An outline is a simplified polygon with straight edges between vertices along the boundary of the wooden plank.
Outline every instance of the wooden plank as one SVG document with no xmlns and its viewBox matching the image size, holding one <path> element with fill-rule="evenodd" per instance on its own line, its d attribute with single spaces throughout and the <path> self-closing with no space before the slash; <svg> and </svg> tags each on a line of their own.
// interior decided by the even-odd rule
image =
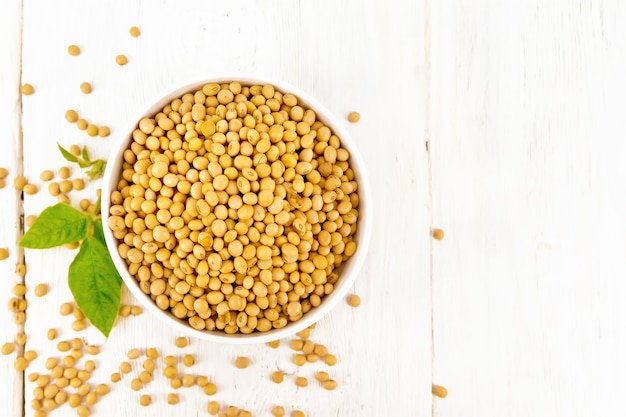
<svg viewBox="0 0 626 417">
<path fill-rule="evenodd" d="M 3 29 L 2 43 L 0 41 L 0 54 L 3 58 L 0 67 L 0 123 L 3 127 L 3 133 L 0 141 L 3 150 L 0 154 L 0 167 L 7 168 L 8 176 L 2 180 L 4 185 L 0 192 L 0 217 L 2 221 L 0 228 L 0 248 L 6 248 L 9 252 L 8 259 L 0 261 L 0 323 L 0 345 L 15 342 L 17 334 L 23 331 L 23 325 L 16 324 L 15 319 L 16 314 L 7 308 L 11 299 L 16 296 L 11 292 L 14 285 L 23 281 L 15 272 L 16 264 L 22 261 L 22 254 L 17 245 L 21 231 L 20 223 L 21 205 L 20 194 L 13 187 L 13 179 L 21 173 L 21 132 L 20 127 L 21 99 L 19 91 L 20 81 L 21 21 L 21 1 L 12 0 L 3 3 L 0 15 L 0 25 Z M 18 416 L 22 414 L 23 404 L 23 374 L 14 368 L 15 359 L 23 353 L 23 348 L 16 346 L 13 354 L 0 356 L 0 373 L 2 377 L 2 388 L 0 392 L 0 416 Z"/>
<path fill-rule="evenodd" d="M 443 1 L 430 4 L 431 81 L 429 130 L 431 135 L 434 223 L 447 231 L 444 241 L 433 243 L 434 381 L 449 388 L 449 397 L 435 402 L 435 415 L 584 416 L 601 413 L 624 414 L 625 364 L 624 358 L 625 295 L 626 197 L 622 182 L 626 179 L 623 105 L 626 37 L 620 22 L 625 17 L 621 1 L 552 3 L 539 1 L 505 3 L 492 1 L 472 2 Z"/>
<path fill-rule="evenodd" d="M 367 266 L 354 287 L 364 303 L 356 310 L 342 304 L 318 325 L 311 338 L 326 345 L 340 360 L 329 372 L 339 385 L 337 391 L 324 391 L 313 379 L 314 370 L 327 369 L 321 362 L 299 369 L 290 362 L 292 354 L 285 341 L 277 351 L 264 346 L 223 346 L 195 340 L 184 351 L 172 345 L 177 334 L 147 314 L 120 319 L 106 343 L 93 327 L 84 332 L 71 331 L 71 317 L 59 317 L 58 304 L 71 299 L 66 283 L 66 271 L 74 253 L 66 248 L 27 252 L 29 283 L 48 282 L 52 291 L 43 299 L 33 299 L 28 314 L 52 319 L 28 321 L 29 345 L 41 354 L 28 370 L 43 373 L 46 358 L 64 356 L 56 350 L 56 342 L 81 336 L 87 343 L 101 345 L 91 384 L 106 382 L 131 348 L 157 347 L 162 355 L 195 354 L 197 365 L 185 372 L 208 376 L 218 384 L 219 394 L 209 398 L 197 388 L 180 390 L 181 403 L 170 409 L 164 397 L 172 391 L 162 374 L 163 362 L 158 360 L 154 380 L 139 393 L 130 389 L 130 380 L 140 373 L 141 361 L 133 361 L 133 370 L 92 408 L 96 414 L 124 416 L 155 416 L 204 414 L 209 400 L 248 409 L 259 415 L 267 415 L 275 402 L 284 405 L 288 413 L 297 407 L 311 416 L 351 416 L 356 414 L 428 416 L 431 412 L 430 269 L 428 183 L 428 163 L 423 141 L 425 125 L 423 33 L 422 20 L 423 2 L 404 1 L 391 8 L 363 6 L 360 2 L 248 2 L 245 7 L 194 1 L 182 8 L 178 2 L 164 1 L 157 4 L 121 1 L 86 5 L 64 2 L 55 5 L 54 19 L 44 3 L 25 3 L 23 75 L 37 81 L 38 91 L 24 108 L 24 170 L 35 179 L 41 170 L 65 164 L 56 150 L 56 143 L 87 145 L 94 157 L 106 157 L 116 135 L 161 90 L 210 73 L 240 71 L 281 78 L 313 94 L 341 118 L 354 109 L 362 114 L 361 122 L 349 126 L 370 169 L 377 220 Z M 106 140 L 90 138 L 62 119 L 67 108 L 73 108 L 87 120 L 111 126 L 112 136 Z M 25 200 L 25 214 L 35 214 L 55 201 L 44 191 Z M 83 191 L 69 193 L 74 205 L 82 198 L 94 198 L 97 181 Z M 237 354 L 251 357 L 253 366 L 240 372 L 231 365 Z M 283 385 L 273 384 L 268 377 L 277 367 L 289 373 Z M 140 394 L 151 394 L 154 406 L 146 408 L 136 406 Z M 295 374 L 306 376 L 312 383 L 304 390 L 294 385 Z M 93 82 L 94 92 L 84 96 L 77 87 L 83 81 Z M 65 53 L 68 44 L 79 44 L 83 52 L 75 58 Z M 56 327 L 61 337 L 53 342 L 44 338 L 47 328 Z M 119 68 L 113 61 L 119 52 L 128 55 L 128 65 Z M 128 30 L 134 24 L 142 30 L 140 38 L 129 37 Z M 33 383 L 26 384 L 26 405 L 33 397 Z M 135 303 L 129 293 L 124 293 L 124 303 Z M 75 166 L 71 176 L 84 176 Z"/>
</svg>

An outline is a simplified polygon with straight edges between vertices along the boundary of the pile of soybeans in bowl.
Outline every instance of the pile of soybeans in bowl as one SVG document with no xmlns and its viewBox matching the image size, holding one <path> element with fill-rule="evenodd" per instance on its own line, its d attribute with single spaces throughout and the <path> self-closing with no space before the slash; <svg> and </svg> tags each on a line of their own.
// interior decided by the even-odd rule
<svg viewBox="0 0 626 417">
<path fill-rule="evenodd" d="M 347 131 L 310 97 L 303 101 L 304 92 L 289 92 L 295 88 L 243 79 L 200 82 L 177 89 L 143 114 L 113 152 L 105 174 L 102 205 L 106 241 L 115 264 L 127 286 L 148 309 L 172 325 L 204 339 L 266 341 L 293 334 L 319 320 L 347 293 L 362 265 L 369 236 L 361 230 L 363 199 L 363 165 L 355 150 L 346 146 Z"/>
</svg>

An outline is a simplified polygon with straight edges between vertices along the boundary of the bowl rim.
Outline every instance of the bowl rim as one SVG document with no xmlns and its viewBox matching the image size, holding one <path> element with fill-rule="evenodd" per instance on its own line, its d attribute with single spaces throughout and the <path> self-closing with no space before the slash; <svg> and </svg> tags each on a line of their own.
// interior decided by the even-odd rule
<svg viewBox="0 0 626 417">
<path fill-rule="evenodd" d="M 363 268 L 371 240 L 372 230 L 372 210 L 370 182 L 364 160 L 357 145 L 345 125 L 330 111 L 312 95 L 281 79 L 239 72 L 224 74 L 210 74 L 200 77 L 196 77 L 162 90 L 145 102 L 140 109 L 118 133 L 109 154 L 103 178 L 101 198 L 103 231 L 108 251 L 118 272 L 126 286 L 137 300 L 158 319 L 188 336 L 217 343 L 242 345 L 247 344 L 263 343 L 291 336 L 319 321 L 336 307 L 340 300 L 345 297 Z M 342 144 L 350 153 L 351 167 L 354 171 L 359 185 L 359 217 L 356 238 L 358 244 L 356 253 L 340 267 L 342 274 L 332 293 L 324 297 L 321 304 L 303 315 L 301 319 L 289 323 L 283 328 L 260 332 L 228 334 L 222 331 L 195 330 L 182 320 L 175 317 L 168 311 L 161 310 L 151 298 L 140 290 L 136 280 L 128 271 L 125 263 L 117 252 L 118 242 L 108 225 L 110 201 L 110 194 L 119 179 L 123 156 L 131 141 L 132 133 L 140 119 L 144 117 L 151 117 L 173 99 L 180 97 L 185 93 L 200 89 L 205 83 L 222 83 L 236 81 L 244 85 L 258 85 L 271 84 L 280 92 L 294 94 L 303 105 L 314 110 L 318 120 L 322 121 L 339 137 Z"/>
</svg>

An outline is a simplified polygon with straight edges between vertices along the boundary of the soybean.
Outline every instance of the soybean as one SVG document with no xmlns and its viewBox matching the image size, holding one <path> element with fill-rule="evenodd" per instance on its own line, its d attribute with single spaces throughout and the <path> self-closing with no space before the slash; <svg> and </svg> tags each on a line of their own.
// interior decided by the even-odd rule
<svg viewBox="0 0 626 417">
<path fill-rule="evenodd" d="M 128 63 L 128 59 L 125 55 L 121 54 L 120 54 L 116 56 L 115 60 L 118 65 L 122 66 L 127 64 Z"/>
<path fill-rule="evenodd" d="M 37 297 L 41 297 L 46 295 L 48 291 L 48 287 L 47 284 L 43 283 L 39 283 L 35 288 L 34 292 Z"/>
<path fill-rule="evenodd" d="M 80 86 L 80 90 L 85 94 L 90 94 L 92 91 L 92 87 L 90 83 L 88 82 L 82 82 Z"/>
<path fill-rule="evenodd" d="M 67 49 L 69 54 L 72 56 L 76 56 L 80 54 L 81 50 L 79 46 L 72 44 L 73 45 L 69 45 Z"/>
<path fill-rule="evenodd" d="M 20 90 L 23 95 L 32 95 L 35 91 L 34 87 L 30 84 L 26 83 L 21 86 Z"/>
<path fill-rule="evenodd" d="M 250 363 L 250 362 L 249 358 L 241 356 L 240 356 L 236 358 L 235 362 L 235 366 L 240 369 L 246 368 Z"/>
<path fill-rule="evenodd" d="M 284 417 L 285 414 L 284 407 L 278 405 L 274 405 L 272 409 L 272 415 L 275 417 Z"/>
<path fill-rule="evenodd" d="M 330 366 L 334 366 L 335 365 L 337 361 L 336 356 L 331 354 L 328 354 L 324 356 L 324 363 Z"/>
<path fill-rule="evenodd" d="M 8 343 L 3 344 L 1 350 L 1 352 L 3 355 L 7 355 L 11 354 L 14 350 L 15 346 L 13 343 L 9 342 L 6 342 Z"/>
<path fill-rule="evenodd" d="M 127 357 L 132 360 L 133 359 L 137 359 L 140 355 L 140 350 L 136 348 L 132 348 L 134 349 L 130 349 L 127 353 Z"/>
<path fill-rule="evenodd" d="M 122 373 L 126 374 L 130 373 L 132 368 L 130 363 L 126 361 L 125 361 L 120 364 L 120 369 Z"/>
<path fill-rule="evenodd" d="M 219 411 L 220 406 L 218 405 L 220 404 L 215 401 L 210 401 L 208 404 L 207 410 L 210 415 L 217 415 Z"/>
<path fill-rule="evenodd" d="M 26 369 L 28 365 L 28 361 L 25 357 L 21 356 L 19 357 L 17 357 L 14 363 L 14 366 L 16 370 L 20 372 L 25 370 Z"/>
<path fill-rule="evenodd" d="M 60 313 L 62 316 L 66 316 L 73 313 L 74 309 L 74 308 L 73 304 L 69 302 L 65 302 L 60 305 Z"/>
<path fill-rule="evenodd" d="M 180 348 L 183 348 L 187 346 L 188 344 L 188 339 L 185 337 L 179 337 L 175 339 L 175 345 Z"/>
<path fill-rule="evenodd" d="M 76 111 L 72 109 L 68 109 L 65 113 L 65 117 L 67 121 L 71 123 L 75 123 L 77 122 L 79 118 L 78 115 Z"/>
<path fill-rule="evenodd" d="M 316 381 L 317 380 L 323 382 L 327 381 L 330 379 L 328 373 L 324 371 L 320 371 L 315 374 Z"/>
<path fill-rule="evenodd" d="M 37 193 L 38 192 L 38 188 L 36 185 L 28 183 L 29 184 L 24 185 L 23 190 L 24 193 L 29 195 L 33 195 Z"/>
<path fill-rule="evenodd" d="M 274 340 L 276 341 L 271 341 L 267 343 L 268 346 L 274 349 L 278 348 L 280 345 L 280 340 Z"/>
<path fill-rule="evenodd" d="M 361 302 L 360 297 L 356 294 L 350 294 L 347 301 L 350 306 L 353 307 L 357 307 L 359 306 Z"/>
<path fill-rule="evenodd" d="M 54 173 L 50 170 L 43 170 L 40 175 L 40 179 L 43 181 L 49 181 L 54 178 Z"/>
<path fill-rule="evenodd" d="M 284 375 L 283 373 L 279 371 L 274 371 L 276 372 L 273 372 L 271 377 L 272 381 L 278 384 L 282 383 L 284 379 Z"/>
<path fill-rule="evenodd" d="M 322 384 L 323 388 L 327 390 L 334 390 L 337 386 L 337 384 L 335 380 L 330 379 L 325 381 Z"/>
<path fill-rule="evenodd" d="M 61 179 L 65 179 L 69 178 L 70 174 L 70 171 L 68 167 L 64 166 L 62 167 L 60 167 L 58 171 L 58 174 Z"/>
<path fill-rule="evenodd" d="M 47 336 L 48 340 L 53 340 L 57 337 L 57 333 L 56 329 L 52 328 L 49 328 L 47 332 Z"/>
<path fill-rule="evenodd" d="M 100 126 L 98 129 L 98 136 L 101 137 L 106 137 L 110 135 L 110 128 L 107 126 Z"/>
<path fill-rule="evenodd" d="M 17 190 L 23 190 L 24 186 L 29 183 L 28 182 L 27 179 L 23 176 L 16 176 L 14 180 L 14 188 Z"/>
<path fill-rule="evenodd" d="M 140 404 L 143 406 L 149 406 L 151 403 L 151 398 L 149 395 L 145 394 L 142 394 L 140 398 Z"/>
<path fill-rule="evenodd" d="M 89 124 L 86 130 L 88 135 L 92 137 L 97 136 L 99 130 L 97 125 L 93 124 Z"/>
<path fill-rule="evenodd" d="M 355 123 L 359 121 L 360 119 L 360 115 L 358 112 L 354 111 L 353 111 L 348 114 L 348 121 Z"/>
<path fill-rule="evenodd" d="M 184 354 L 183 361 L 184 365 L 188 367 L 194 365 L 195 361 L 194 357 L 192 355 L 188 354 L 186 354 L 185 356 Z"/>
<path fill-rule="evenodd" d="M 205 385 L 204 390 L 205 394 L 209 396 L 215 395 L 217 392 L 217 387 L 214 383 L 210 382 Z"/>
<path fill-rule="evenodd" d="M 448 394 L 448 392 L 446 388 L 442 386 L 438 385 L 433 385 L 432 388 L 432 393 L 436 396 L 442 398 L 446 398 Z"/>
</svg>

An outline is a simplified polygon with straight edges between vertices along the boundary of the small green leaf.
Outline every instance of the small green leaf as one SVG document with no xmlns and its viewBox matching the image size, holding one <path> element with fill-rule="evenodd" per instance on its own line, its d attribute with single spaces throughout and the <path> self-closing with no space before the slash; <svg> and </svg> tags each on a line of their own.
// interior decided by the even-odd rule
<svg viewBox="0 0 626 417">
<path fill-rule="evenodd" d="M 78 159 L 77 164 L 82 168 L 87 168 L 91 166 L 92 164 L 91 162 L 83 160 L 84 159 Z"/>
<path fill-rule="evenodd" d="M 93 180 L 102 176 L 104 173 L 106 165 L 106 161 L 100 159 L 95 161 L 91 162 L 91 168 L 88 172 L 87 170 L 87 175 L 89 176 L 90 180 Z"/>
<path fill-rule="evenodd" d="M 82 159 L 88 162 L 90 162 L 90 156 L 89 158 L 88 150 L 86 146 L 84 146 L 82 152 Z"/>
<path fill-rule="evenodd" d="M 85 214 L 64 203 L 59 203 L 55 205 L 47 208 L 43 211 L 20 241 L 20 246 L 28 248 L 41 249 L 56 247 L 64 244 L 76 242 L 86 237 L 90 231 L 91 222 L 91 218 Z"/>
<path fill-rule="evenodd" d="M 59 143 L 58 146 L 58 147 L 62 154 L 64 158 L 70 162 L 74 162 L 77 163 L 78 161 L 78 157 L 74 155 L 67 150 L 63 148 Z"/>
<path fill-rule="evenodd" d="M 59 143 L 58 146 L 62 154 L 65 159 L 71 162 L 77 163 L 83 169 L 92 167 L 87 173 L 90 179 L 93 180 L 102 176 L 103 176 L 106 165 L 106 161 L 101 159 L 93 161 L 90 160 L 89 154 L 86 146 L 84 146 L 81 155 L 83 157 L 78 157 L 74 155 L 62 147 Z"/>
<path fill-rule="evenodd" d="M 79 252 L 69 267 L 68 284 L 76 302 L 92 325 L 99 329 L 108 338 L 119 310 L 122 281 L 105 246 L 95 237 L 88 237 L 82 243 Z"/>
</svg>

